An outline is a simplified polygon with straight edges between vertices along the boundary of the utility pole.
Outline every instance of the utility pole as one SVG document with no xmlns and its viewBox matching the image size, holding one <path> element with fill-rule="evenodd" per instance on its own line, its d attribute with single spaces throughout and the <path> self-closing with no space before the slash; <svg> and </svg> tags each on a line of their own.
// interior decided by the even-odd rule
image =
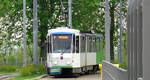
<svg viewBox="0 0 150 80">
<path fill-rule="evenodd" d="M 110 53 L 111 55 L 110 50 L 110 21 L 109 8 L 109 0 L 105 0 L 106 5 L 105 3 L 106 7 L 105 12 L 105 37 L 106 45 L 105 43 L 106 51 L 106 61 L 110 62 Z"/>
<path fill-rule="evenodd" d="M 37 43 L 38 35 L 38 27 L 37 14 L 37 0 L 33 0 L 33 38 L 34 48 L 34 52 L 33 56 L 34 60 L 34 64 L 37 65 L 38 63 L 38 41 Z"/>
<path fill-rule="evenodd" d="M 67 22 L 68 14 L 68 10 L 65 9 L 63 4 L 62 1 L 63 0 L 60 0 L 61 5 L 63 12 L 64 10 L 65 22 L 66 20 L 65 24 L 66 28 L 68 25 L 68 20 Z"/>
<path fill-rule="evenodd" d="M 123 37 L 122 33 L 123 35 L 122 28 L 123 30 L 122 25 L 122 0 L 120 0 L 120 64 L 124 63 L 123 62 L 122 57 L 122 35 Z"/>
<path fill-rule="evenodd" d="M 5 51 L 6 55 L 6 64 L 8 64 L 8 54 L 9 56 L 8 47 L 8 32 L 7 30 L 6 37 L 6 47 Z M 8 23 L 6 21 L 7 29 L 8 27 Z"/>
<path fill-rule="evenodd" d="M 27 63 L 26 54 L 26 0 L 23 0 L 23 27 L 24 39 L 23 46 L 24 44 L 24 67 Z"/>
<path fill-rule="evenodd" d="M 72 28 L 72 0 L 68 0 L 68 4 L 69 14 L 69 27 Z"/>
</svg>

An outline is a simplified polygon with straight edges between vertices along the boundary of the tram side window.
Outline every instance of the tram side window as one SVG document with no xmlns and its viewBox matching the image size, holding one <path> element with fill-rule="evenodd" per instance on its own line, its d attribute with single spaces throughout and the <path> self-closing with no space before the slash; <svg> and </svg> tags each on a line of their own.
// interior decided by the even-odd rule
<svg viewBox="0 0 150 80">
<path fill-rule="evenodd" d="M 85 37 L 81 37 L 81 53 L 84 53 L 85 52 L 86 44 Z"/>
<path fill-rule="evenodd" d="M 96 52 L 96 41 L 95 36 L 92 41 L 92 52 Z"/>
<path fill-rule="evenodd" d="M 92 52 L 93 48 L 93 44 L 92 37 L 90 37 L 90 52 Z"/>
<path fill-rule="evenodd" d="M 96 41 L 96 51 L 99 52 L 100 50 L 100 38 L 97 38 Z"/>
<path fill-rule="evenodd" d="M 79 36 L 76 36 L 76 53 L 79 53 Z"/>
<path fill-rule="evenodd" d="M 90 50 L 90 41 L 88 36 L 87 38 L 87 51 L 89 54 Z"/>
<path fill-rule="evenodd" d="M 88 37 L 88 52 L 92 52 L 92 37 Z"/>
</svg>

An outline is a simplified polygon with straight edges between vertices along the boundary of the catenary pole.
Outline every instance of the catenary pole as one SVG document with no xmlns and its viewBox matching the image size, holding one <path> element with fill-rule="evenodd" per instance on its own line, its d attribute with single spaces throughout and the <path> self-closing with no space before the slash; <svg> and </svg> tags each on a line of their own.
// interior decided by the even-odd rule
<svg viewBox="0 0 150 80">
<path fill-rule="evenodd" d="M 6 37 L 6 47 L 5 51 L 6 55 L 6 64 L 8 64 L 8 58 L 9 54 L 8 49 L 8 32 L 7 30 Z M 6 22 L 7 27 L 8 27 L 8 23 Z"/>
<path fill-rule="evenodd" d="M 68 4 L 69 14 L 69 27 L 72 28 L 72 0 L 68 0 Z"/>
<path fill-rule="evenodd" d="M 123 37 L 122 32 L 123 34 L 122 27 L 122 0 L 120 0 L 120 64 L 124 63 L 123 62 L 122 57 L 122 35 Z"/>
<path fill-rule="evenodd" d="M 26 54 L 26 0 L 23 0 L 23 34 L 24 32 L 23 36 L 24 34 L 24 39 L 23 43 L 24 47 L 24 65 L 28 64 L 27 63 Z"/>
<path fill-rule="evenodd" d="M 33 36 L 34 50 L 34 58 L 33 56 L 34 60 L 34 64 L 37 65 L 38 63 L 38 45 L 37 41 L 38 37 L 37 38 L 38 32 L 38 27 L 37 14 L 37 0 L 33 0 Z"/>
<path fill-rule="evenodd" d="M 105 35 L 106 47 L 105 45 L 106 49 L 106 61 L 110 62 L 110 21 L 109 8 L 109 1 L 107 0 L 105 0 L 106 5 L 105 3 L 106 7 L 105 12 Z"/>
</svg>

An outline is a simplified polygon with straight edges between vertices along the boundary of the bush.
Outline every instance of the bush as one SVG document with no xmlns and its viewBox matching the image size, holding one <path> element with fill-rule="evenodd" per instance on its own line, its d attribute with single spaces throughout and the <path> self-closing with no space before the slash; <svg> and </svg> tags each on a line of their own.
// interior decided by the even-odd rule
<svg viewBox="0 0 150 80">
<path fill-rule="evenodd" d="M 16 66 L 12 65 L 0 65 L 0 72 L 15 72 L 17 68 Z"/>
<path fill-rule="evenodd" d="M 42 73 L 41 74 L 45 72 L 45 66 L 40 64 L 38 66 L 38 73 Z"/>
<path fill-rule="evenodd" d="M 28 65 L 26 66 L 25 66 L 21 69 L 20 74 L 22 76 L 28 76 L 36 73 L 37 71 L 35 65 Z"/>
<path fill-rule="evenodd" d="M 23 76 L 27 76 L 35 74 L 38 74 L 36 73 L 40 74 L 44 73 L 44 66 L 43 65 L 39 65 L 38 64 L 37 69 L 35 65 L 31 64 L 29 65 L 28 65 L 22 68 L 20 72 L 20 75 Z"/>
</svg>

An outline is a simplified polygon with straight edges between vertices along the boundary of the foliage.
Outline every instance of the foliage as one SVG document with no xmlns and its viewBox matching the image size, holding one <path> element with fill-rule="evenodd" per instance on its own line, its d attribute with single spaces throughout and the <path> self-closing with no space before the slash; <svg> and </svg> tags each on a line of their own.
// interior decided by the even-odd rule
<svg viewBox="0 0 150 80">
<path fill-rule="evenodd" d="M 24 0 L 0 0 L 0 29 L 1 27 L 0 34 L 0 46 L 1 53 L 5 53 L 6 45 L 5 43 L 7 39 L 6 38 L 6 34 L 8 31 L 8 38 L 9 50 L 15 46 L 22 47 L 23 40 L 22 17 L 22 11 L 23 7 L 22 2 Z M 73 0 L 73 5 L 72 9 L 73 13 L 72 19 L 73 23 L 73 28 L 81 30 L 94 30 L 96 33 L 101 34 L 104 36 L 105 32 L 105 0 Z M 38 42 L 40 49 L 40 57 L 44 57 L 44 48 L 46 37 L 46 35 L 49 29 L 57 27 L 65 26 L 64 15 L 64 10 L 62 10 L 62 6 L 61 5 L 60 0 L 38 0 Z M 114 51 L 114 46 L 119 48 L 120 45 L 118 44 L 120 35 L 118 30 L 119 28 L 119 12 L 120 8 L 119 7 L 119 0 L 110 0 L 110 5 L 109 3 L 110 8 L 111 24 L 111 51 L 111 55 L 113 61 Z M 33 18 L 33 0 L 26 0 L 27 5 L 26 9 L 27 19 L 27 28 L 26 26 L 27 32 L 27 44 L 29 47 L 29 49 L 32 48 L 33 36 L 33 28 L 32 24 Z M 126 36 L 126 22 L 127 4 L 127 0 L 123 0 L 123 15 L 124 36 Z M 27 51 L 29 57 L 33 58 L 32 52 L 34 52 L 31 50 Z M 63 4 L 64 6 L 67 11 L 68 4 L 64 3 Z M 62 0 L 63 2 L 67 2 L 69 0 Z"/>
<path fill-rule="evenodd" d="M 35 74 L 40 74 L 44 73 L 44 68 L 46 68 L 42 65 L 36 65 L 38 66 L 31 64 L 29 65 L 27 65 L 22 68 L 20 72 L 20 75 L 23 76 L 29 76 Z"/>
<path fill-rule="evenodd" d="M 0 72 L 16 72 L 17 67 L 13 65 L 0 65 Z"/>
<path fill-rule="evenodd" d="M 31 75 L 36 74 L 37 71 L 35 65 L 28 65 L 24 67 L 23 67 L 20 72 L 20 75 L 23 76 L 27 76 Z"/>
<path fill-rule="evenodd" d="M 40 64 L 38 64 L 38 73 L 43 74 L 41 73 L 45 73 L 45 66 Z"/>
</svg>

